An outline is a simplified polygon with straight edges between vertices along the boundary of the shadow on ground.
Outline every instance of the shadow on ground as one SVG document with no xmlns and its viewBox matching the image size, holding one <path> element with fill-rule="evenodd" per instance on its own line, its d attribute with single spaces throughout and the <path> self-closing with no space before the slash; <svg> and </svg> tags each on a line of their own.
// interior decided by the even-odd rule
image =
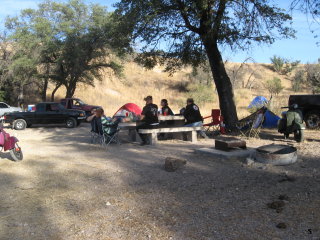
<svg viewBox="0 0 320 240">
<path fill-rule="evenodd" d="M 21 135 L 26 158 L 21 162 L 1 161 L 0 185 L 0 239 L 184 239 L 315 239 L 320 237 L 320 220 L 319 206 L 320 202 L 319 165 L 319 158 L 314 156 L 303 150 L 299 162 L 291 166 L 258 168 L 245 165 L 238 161 L 215 159 L 194 153 L 195 148 L 211 145 L 213 140 L 193 144 L 177 141 L 165 141 L 155 147 L 149 146 L 141 147 L 135 144 L 112 145 L 106 150 L 99 146 L 89 144 L 88 125 L 77 129 L 51 128 L 28 129 Z M 182 158 L 188 161 L 187 166 L 175 172 L 170 173 L 163 170 L 164 159 L 168 156 Z M 279 195 L 287 195 L 289 199 L 280 213 L 268 208 L 266 204 L 276 200 Z M 284 174 L 292 176 L 293 181 L 283 181 Z M 280 229 L 275 226 L 282 221 L 288 228 Z M 309 148 L 317 143 L 307 143 Z"/>
</svg>

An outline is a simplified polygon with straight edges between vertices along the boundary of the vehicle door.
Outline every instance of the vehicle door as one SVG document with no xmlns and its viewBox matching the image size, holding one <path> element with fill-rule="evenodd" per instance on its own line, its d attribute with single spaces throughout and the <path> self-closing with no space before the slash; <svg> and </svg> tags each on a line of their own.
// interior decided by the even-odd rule
<svg viewBox="0 0 320 240">
<path fill-rule="evenodd" d="M 69 106 L 67 106 L 68 100 L 66 99 L 62 99 L 60 102 L 61 105 L 66 108 Z"/>
<path fill-rule="evenodd" d="M 48 124 L 53 124 L 60 123 L 64 122 L 64 112 L 61 110 L 60 105 L 61 107 L 63 106 L 57 103 L 51 103 L 46 105 L 45 123 Z"/>
<path fill-rule="evenodd" d="M 8 112 L 9 108 L 9 106 L 8 105 L 4 103 L 0 103 L 0 116 L 4 115 L 4 113 Z"/>
<path fill-rule="evenodd" d="M 55 103 L 51 104 L 51 112 L 50 112 L 52 119 L 54 122 L 55 123 L 65 123 L 67 118 L 68 118 L 67 109 L 66 111 L 65 107 L 58 103 Z"/>
<path fill-rule="evenodd" d="M 42 124 L 46 123 L 46 105 L 48 104 L 43 104 L 41 103 L 36 105 L 36 111 L 34 113 L 34 117 L 35 115 L 33 122 L 33 124 Z"/>
</svg>

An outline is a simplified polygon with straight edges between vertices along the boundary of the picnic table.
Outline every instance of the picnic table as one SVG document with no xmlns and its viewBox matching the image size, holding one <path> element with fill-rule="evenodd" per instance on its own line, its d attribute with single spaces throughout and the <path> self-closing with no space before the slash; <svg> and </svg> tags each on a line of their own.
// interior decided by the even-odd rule
<svg viewBox="0 0 320 240">
<path fill-rule="evenodd" d="M 136 132 L 137 122 L 120 122 L 122 123 L 118 123 L 120 124 L 118 125 L 121 130 L 128 130 L 128 133 L 130 141 L 131 141 L 135 142 L 136 140 Z"/>
<path fill-rule="evenodd" d="M 159 121 L 163 121 L 174 120 L 183 120 L 185 119 L 183 115 L 174 115 L 164 116 L 162 115 L 158 117 Z"/>
<path fill-rule="evenodd" d="M 157 131 L 155 132 L 170 133 L 184 132 L 186 129 L 180 127 L 183 127 L 185 121 L 184 116 L 180 115 L 171 115 L 169 116 L 160 116 L 158 117 L 159 121 L 158 129 L 166 128 L 168 130 L 163 130 Z M 142 121 L 138 121 L 136 122 L 125 122 L 119 123 L 119 128 L 124 130 L 128 130 L 129 137 L 130 141 L 131 141 L 135 142 L 137 139 L 137 135 L 136 128 L 141 122 Z M 180 131 L 179 129 L 175 128 L 180 128 Z"/>
</svg>

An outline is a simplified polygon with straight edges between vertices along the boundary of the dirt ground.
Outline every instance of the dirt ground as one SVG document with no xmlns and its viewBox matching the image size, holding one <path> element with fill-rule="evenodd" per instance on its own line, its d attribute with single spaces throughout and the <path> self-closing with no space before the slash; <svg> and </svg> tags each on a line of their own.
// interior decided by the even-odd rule
<svg viewBox="0 0 320 240">
<path fill-rule="evenodd" d="M 107 151 L 99 146 L 90 144 L 89 126 L 85 124 L 76 129 L 69 129 L 56 127 L 27 129 L 23 131 L 7 130 L 20 139 L 25 159 L 18 163 L 10 161 L 9 153 L 0 153 L 0 240 L 65 240 L 154 239 L 172 239 L 179 240 L 198 239 L 228 239 L 246 240 L 255 239 L 274 239 L 315 240 L 320 238 L 320 131 L 306 131 L 306 142 L 298 144 L 291 140 L 285 140 L 273 130 L 264 131 L 261 139 L 247 139 L 247 145 L 253 147 L 271 143 L 282 143 L 297 146 L 299 155 L 298 163 L 288 166 L 249 166 L 237 160 L 216 159 L 205 155 L 195 154 L 194 149 L 205 146 L 212 146 L 214 139 L 203 140 L 196 144 L 179 141 L 163 141 L 157 146 L 142 146 L 132 143 L 110 146 Z M 166 172 L 163 168 L 165 157 L 176 157 L 186 159 L 187 165 L 176 172 Z M 283 199 L 281 207 L 270 208 L 270 203 L 277 201 L 281 194 Z"/>
</svg>

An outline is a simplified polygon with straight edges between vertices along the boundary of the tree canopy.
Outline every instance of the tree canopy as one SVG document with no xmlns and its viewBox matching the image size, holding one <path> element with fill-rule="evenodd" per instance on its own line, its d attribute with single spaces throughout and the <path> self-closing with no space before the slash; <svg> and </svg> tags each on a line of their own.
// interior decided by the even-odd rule
<svg viewBox="0 0 320 240">
<path fill-rule="evenodd" d="M 49 81 L 55 84 L 56 88 L 53 93 L 61 86 L 65 86 L 66 90 L 66 97 L 72 97 L 79 83 L 94 85 L 94 79 L 100 79 L 103 68 L 111 68 L 118 75 L 121 71 L 121 66 L 115 59 L 126 52 L 130 51 L 130 38 L 123 34 L 119 35 L 115 30 L 116 23 L 111 18 L 111 14 L 107 12 L 105 7 L 98 5 L 87 5 L 79 0 L 71 0 L 65 3 L 46 1 L 38 5 L 38 9 L 27 9 L 22 11 L 19 17 L 7 18 L 6 25 L 11 32 L 10 37 L 13 42 L 15 51 L 14 60 L 12 65 L 15 70 L 21 70 L 23 80 L 28 78 L 26 75 L 34 77 L 43 88 L 43 92 L 42 96 L 45 98 L 47 85 Z M 22 68 L 29 68 L 26 71 Z M 15 74 L 15 76 L 20 76 L 20 74 Z"/>
<path fill-rule="evenodd" d="M 226 72 L 220 50 L 221 46 L 228 46 L 235 50 L 245 50 L 253 43 L 264 43 L 271 44 L 278 38 L 286 38 L 294 36 L 294 32 L 286 23 L 290 22 L 291 18 L 284 10 L 272 5 L 268 0 L 194 0 L 121 0 L 116 6 L 118 19 L 127 24 L 132 31 L 134 38 L 139 44 L 144 43 L 138 60 L 148 67 L 152 67 L 159 63 L 166 64 L 166 71 L 173 71 L 185 64 L 191 64 L 196 66 L 208 60 L 219 96 L 220 107 L 227 124 L 234 125 L 237 120 L 237 116 L 231 82 Z"/>
</svg>

